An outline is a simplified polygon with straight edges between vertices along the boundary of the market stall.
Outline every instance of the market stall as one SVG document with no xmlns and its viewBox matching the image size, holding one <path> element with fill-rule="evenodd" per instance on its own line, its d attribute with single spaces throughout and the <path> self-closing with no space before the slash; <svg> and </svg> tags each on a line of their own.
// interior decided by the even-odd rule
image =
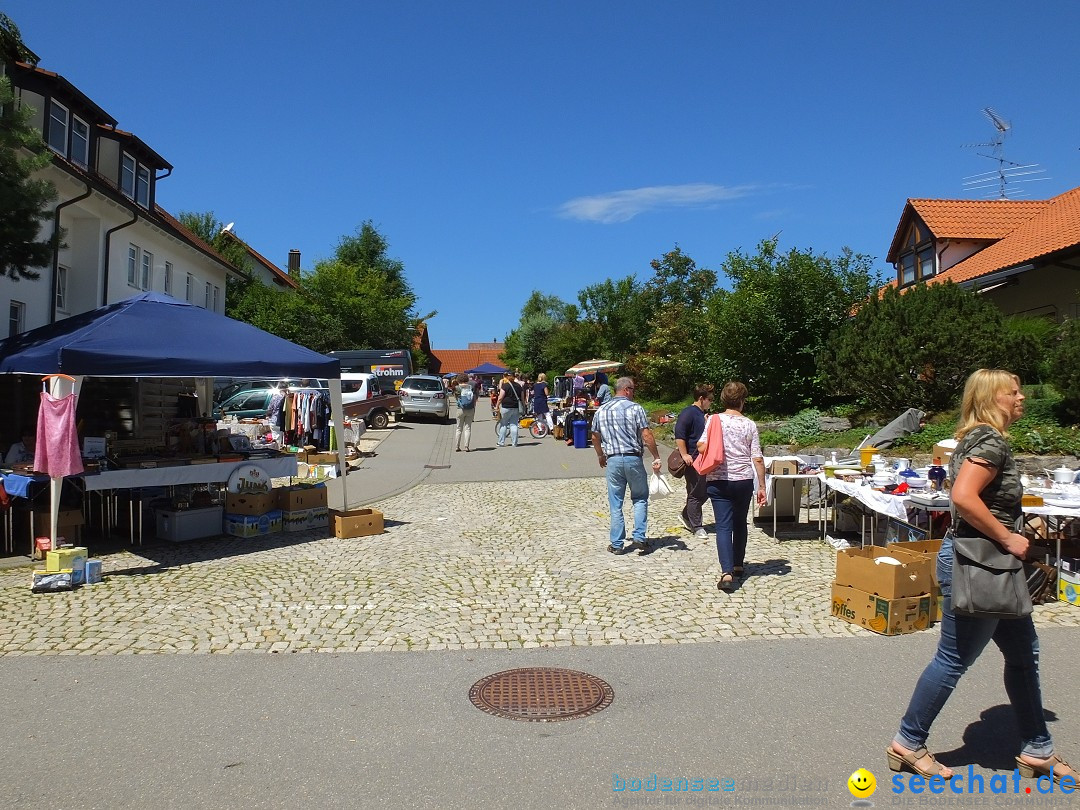
<svg viewBox="0 0 1080 810">
<path fill-rule="evenodd" d="M 145 293 L 0 341 L 0 373 L 34 375 L 52 378 L 49 382 L 52 397 L 78 396 L 85 377 L 141 377 L 210 378 L 219 376 L 268 378 L 297 377 L 328 379 L 334 424 L 343 424 L 339 361 L 292 343 L 250 325 L 159 293 Z M 51 539 L 55 545 L 60 480 L 53 478 Z M 153 471 L 157 477 L 178 475 L 183 466 Z M 344 468 L 344 443 L 338 443 L 339 463 Z M 121 475 L 115 481 L 121 486 L 132 485 Z M 210 402 L 203 401 L 203 416 L 208 416 Z"/>
</svg>

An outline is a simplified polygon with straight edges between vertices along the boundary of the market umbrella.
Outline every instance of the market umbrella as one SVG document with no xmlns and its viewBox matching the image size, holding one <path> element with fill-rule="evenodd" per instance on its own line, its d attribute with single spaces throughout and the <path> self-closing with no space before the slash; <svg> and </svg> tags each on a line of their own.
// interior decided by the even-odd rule
<svg viewBox="0 0 1080 810">
<path fill-rule="evenodd" d="M 615 371 L 623 365 L 622 362 L 599 359 L 590 359 L 582 362 L 572 367 L 567 370 L 567 375 L 586 374 L 600 372 L 610 372 Z"/>
</svg>

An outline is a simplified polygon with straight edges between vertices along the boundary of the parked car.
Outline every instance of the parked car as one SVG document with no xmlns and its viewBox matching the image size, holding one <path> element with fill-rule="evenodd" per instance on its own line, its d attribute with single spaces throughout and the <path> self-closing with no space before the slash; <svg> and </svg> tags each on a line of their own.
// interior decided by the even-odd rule
<svg viewBox="0 0 1080 810">
<path fill-rule="evenodd" d="M 341 380 L 343 411 L 346 416 L 361 419 L 373 429 L 380 430 L 388 426 L 391 414 L 400 420 L 401 416 L 401 401 L 395 391 L 383 391 L 378 376 L 371 372 L 343 373 Z M 390 386 L 393 382 L 385 381 Z"/>
<path fill-rule="evenodd" d="M 449 419 L 450 407 L 449 398 L 441 378 L 429 375 L 411 375 L 404 379 L 398 393 L 401 403 L 403 419 L 413 415 L 432 415 L 445 420 Z"/>
<path fill-rule="evenodd" d="M 251 418 L 261 418 L 266 416 L 267 412 L 274 389 L 262 387 L 263 388 L 247 389 L 237 392 L 217 406 L 214 410 L 215 416 L 220 419 L 226 416 L 233 416 L 238 419 Z"/>
</svg>

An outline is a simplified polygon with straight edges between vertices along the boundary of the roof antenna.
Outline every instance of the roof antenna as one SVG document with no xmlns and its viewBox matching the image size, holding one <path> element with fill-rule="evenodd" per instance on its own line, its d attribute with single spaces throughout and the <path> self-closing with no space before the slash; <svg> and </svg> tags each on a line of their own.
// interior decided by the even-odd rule
<svg viewBox="0 0 1080 810">
<path fill-rule="evenodd" d="M 992 154 L 976 153 L 980 156 L 996 161 L 999 167 L 995 170 L 965 177 L 963 185 L 967 191 L 975 191 L 997 187 L 996 199 L 1012 199 L 1027 196 L 1026 189 L 1017 188 L 1018 184 L 1050 180 L 1050 177 L 1027 177 L 1045 173 L 1045 169 L 1036 164 L 1021 164 L 1005 159 L 1004 142 L 1012 127 L 1011 123 L 1000 115 L 992 107 L 985 107 L 983 112 L 995 127 L 995 134 L 991 141 L 983 143 L 965 144 L 965 148 L 989 148 Z M 994 191 L 982 195 L 984 199 L 995 199 Z"/>
</svg>

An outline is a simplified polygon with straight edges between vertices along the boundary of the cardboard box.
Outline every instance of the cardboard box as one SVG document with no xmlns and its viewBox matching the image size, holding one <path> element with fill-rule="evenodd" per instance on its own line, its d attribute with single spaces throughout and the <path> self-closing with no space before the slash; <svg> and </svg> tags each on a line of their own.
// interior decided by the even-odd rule
<svg viewBox="0 0 1080 810">
<path fill-rule="evenodd" d="M 772 475 L 794 475 L 798 474 L 798 461 L 793 459 L 788 460 L 782 459 L 778 459 L 771 462 L 768 472 Z"/>
<path fill-rule="evenodd" d="M 283 511 L 282 516 L 283 532 L 293 532 L 324 528 L 329 525 L 329 510 L 325 507 L 316 507 L 309 509 L 290 511 Z"/>
<path fill-rule="evenodd" d="M 259 515 L 242 515 L 226 514 L 224 521 L 224 530 L 226 534 L 241 537 L 252 537 L 282 532 L 283 527 L 282 514 L 281 510 L 273 510 L 265 514 Z"/>
<path fill-rule="evenodd" d="M 272 491 L 261 493 L 227 493 L 225 508 L 225 512 L 231 515 L 245 515 L 256 516 L 263 515 L 275 509 L 276 497 Z"/>
<path fill-rule="evenodd" d="M 384 531 L 384 516 L 380 511 L 372 509 L 362 509 L 345 512 L 331 510 L 335 538 L 352 538 L 380 534 Z"/>
<path fill-rule="evenodd" d="M 103 581 L 102 566 L 102 561 L 99 559 L 87 559 L 85 566 L 85 584 L 90 585 L 99 583 Z"/>
<path fill-rule="evenodd" d="M 953 452 L 957 445 L 957 440 L 953 439 L 947 439 L 934 445 L 931 456 L 931 464 L 934 458 L 939 458 L 941 464 L 947 471 Z"/>
<path fill-rule="evenodd" d="M 899 635 L 926 629 L 930 625 L 931 598 L 929 594 L 893 599 L 885 599 L 858 589 L 834 583 L 831 594 L 831 613 L 834 617 L 883 635 Z"/>
<path fill-rule="evenodd" d="M 338 463 L 338 454 L 335 452 L 322 452 L 318 453 L 307 453 L 306 463 L 310 465 L 319 465 L 323 464 L 332 465 Z"/>
<path fill-rule="evenodd" d="M 1066 602 L 1075 606 L 1080 606 L 1080 575 L 1062 569 L 1060 573 L 1058 584 L 1058 599 L 1063 602 Z"/>
<path fill-rule="evenodd" d="M 87 549 L 83 547 L 74 547 L 47 551 L 46 556 L 46 572 L 56 572 L 69 569 L 71 573 L 72 585 L 81 585 L 85 580 L 85 566 L 88 555 Z"/>
<path fill-rule="evenodd" d="M 321 484 L 313 486 L 303 486 L 283 487 L 273 490 L 275 497 L 275 507 L 285 512 L 296 512 L 319 508 L 326 508 L 328 504 L 326 487 Z"/>
<path fill-rule="evenodd" d="M 58 533 L 62 527 L 65 530 L 84 525 L 84 520 L 82 511 L 78 509 L 63 509 L 58 511 Z M 51 529 L 49 512 L 34 512 L 34 536 L 50 535 Z M 67 532 L 73 534 L 75 532 Z"/>
<path fill-rule="evenodd" d="M 868 547 L 837 551 L 836 580 L 837 585 L 852 587 L 888 600 L 925 595 L 929 598 L 932 584 L 931 564 L 928 557 L 918 558 L 909 553 L 901 552 L 894 554 L 887 548 Z M 902 560 L 900 565 L 878 563 L 874 561 L 882 556 Z"/>
<path fill-rule="evenodd" d="M 178 542 L 222 535 L 223 508 L 218 506 L 176 511 L 168 510 L 155 510 L 156 518 L 156 535 L 160 539 Z"/>
<path fill-rule="evenodd" d="M 893 551 L 914 556 L 916 558 L 924 558 L 928 560 L 932 579 L 931 596 L 930 621 L 932 625 L 940 621 L 943 604 L 943 597 L 937 581 L 937 555 L 941 545 L 941 539 L 915 542 L 901 542 L 889 544 L 887 548 Z"/>
</svg>

